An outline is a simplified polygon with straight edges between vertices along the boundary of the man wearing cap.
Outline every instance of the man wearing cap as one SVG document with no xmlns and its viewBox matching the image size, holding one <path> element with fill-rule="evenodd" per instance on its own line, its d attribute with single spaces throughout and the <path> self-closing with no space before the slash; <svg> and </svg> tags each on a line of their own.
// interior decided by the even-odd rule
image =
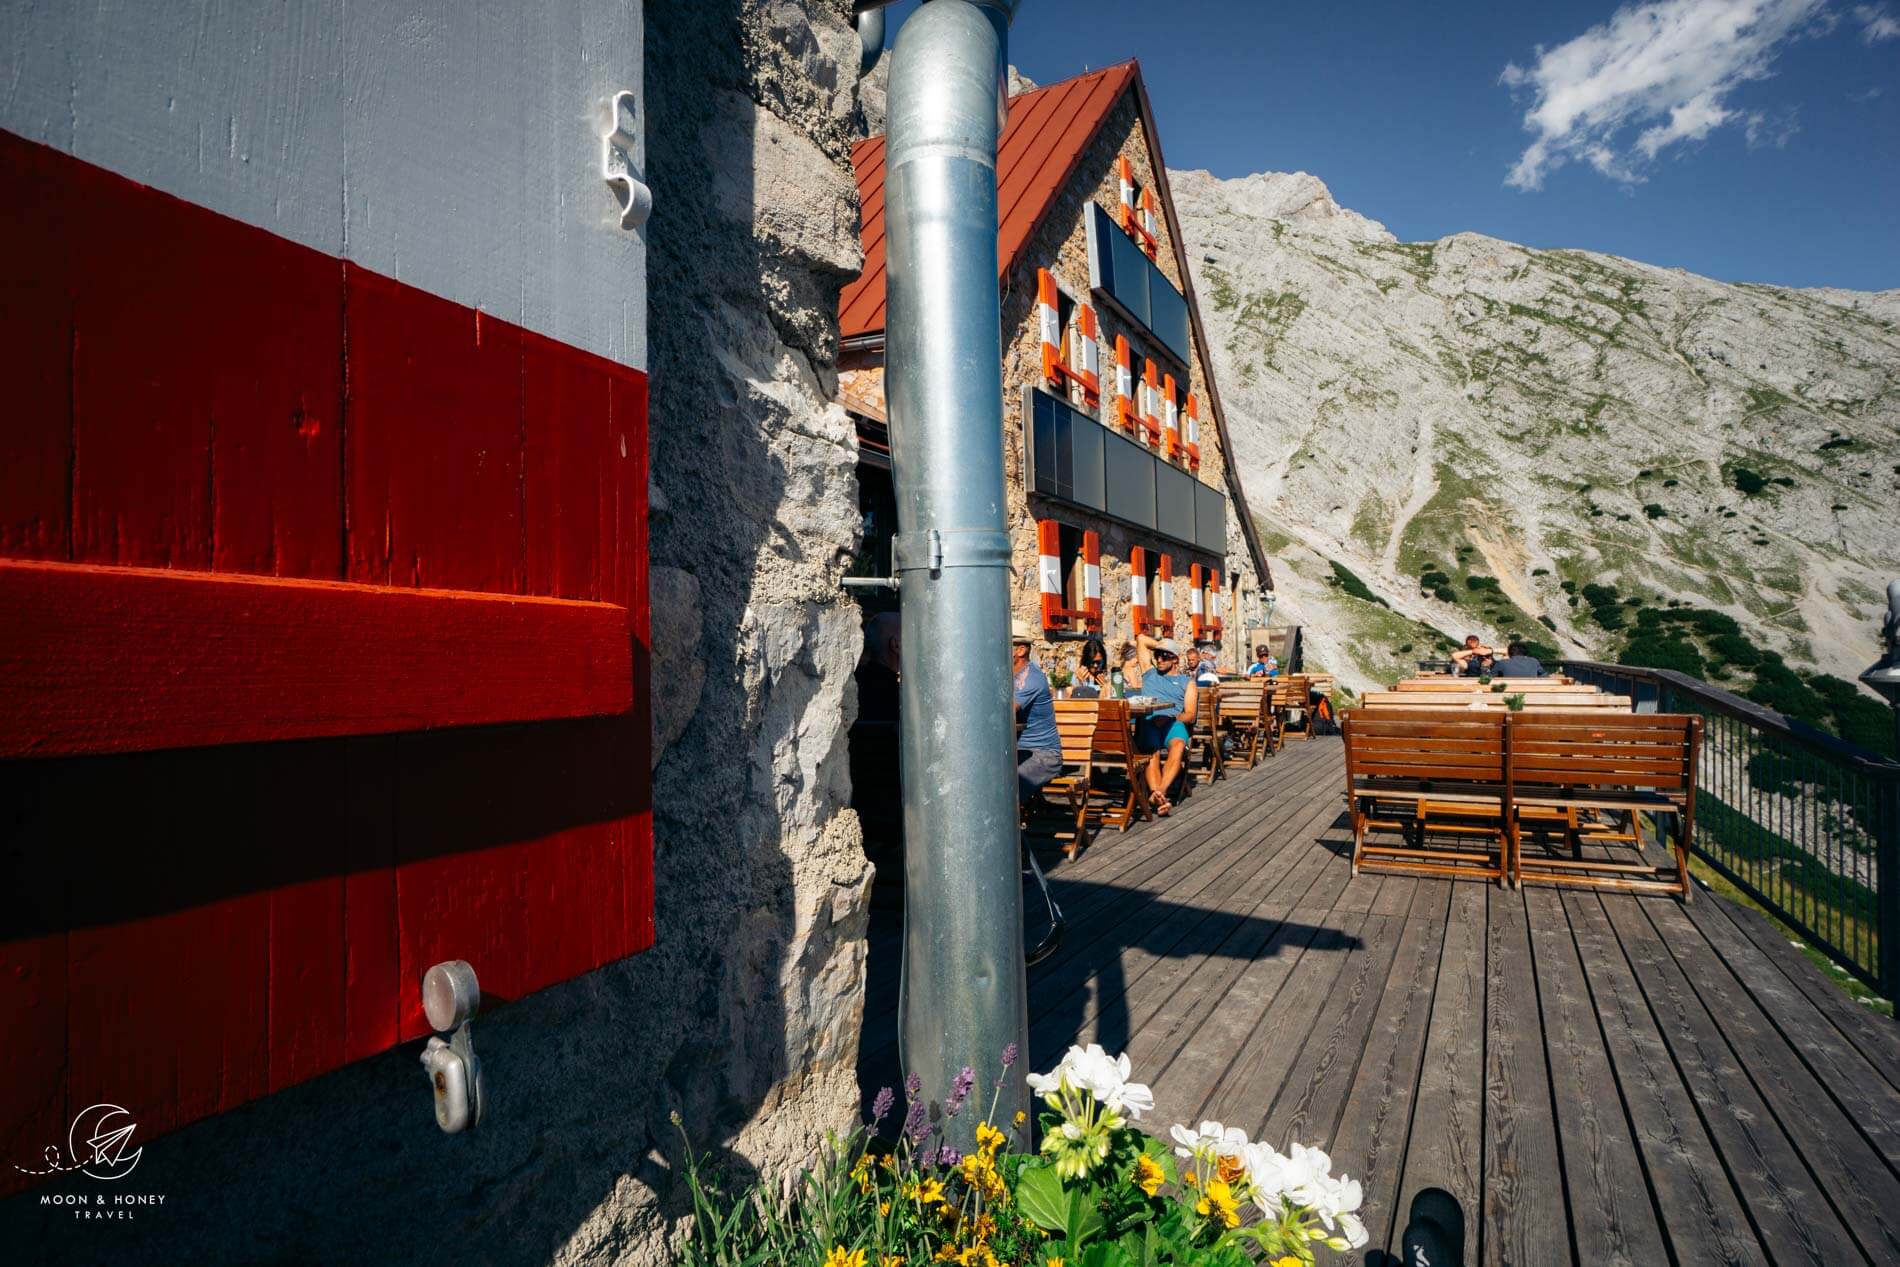
<svg viewBox="0 0 1900 1267">
<path fill-rule="evenodd" d="M 1022 726 L 1017 747 L 1020 803 L 1026 803 L 1061 772 L 1062 762 L 1060 734 L 1056 724 L 1049 682 L 1042 668 L 1035 663 L 1032 653 L 1036 633 L 1030 622 L 1015 619 L 1012 623 L 1012 641 L 1016 719 Z"/>
<path fill-rule="evenodd" d="M 1142 721 L 1136 732 L 1136 746 L 1140 752 L 1157 754 L 1148 764 L 1149 795 L 1157 814 L 1166 816 L 1173 808 L 1165 793 L 1180 773 L 1189 739 L 1189 727 L 1197 715 L 1199 691 L 1193 688 L 1192 677 L 1181 667 L 1181 646 L 1172 639 L 1156 639 L 1138 632 L 1136 642 L 1141 663 L 1141 694 L 1160 700 L 1162 705 Z"/>
</svg>

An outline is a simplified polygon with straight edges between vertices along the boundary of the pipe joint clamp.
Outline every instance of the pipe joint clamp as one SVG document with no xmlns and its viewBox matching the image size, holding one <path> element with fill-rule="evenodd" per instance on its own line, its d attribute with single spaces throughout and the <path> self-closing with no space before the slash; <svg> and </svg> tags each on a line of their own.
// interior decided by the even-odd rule
<svg viewBox="0 0 1900 1267">
<path fill-rule="evenodd" d="M 1010 568 L 1012 556 L 1011 543 L 1008 533 L 982 530 L 942 531 L 933 529 L 920 534 L 900 534 L 893 539 L 893 572 L 899 575 L 911 571 L 927 571 L 933 574 L 950 567 L 977 567 Z"/>
</svg>

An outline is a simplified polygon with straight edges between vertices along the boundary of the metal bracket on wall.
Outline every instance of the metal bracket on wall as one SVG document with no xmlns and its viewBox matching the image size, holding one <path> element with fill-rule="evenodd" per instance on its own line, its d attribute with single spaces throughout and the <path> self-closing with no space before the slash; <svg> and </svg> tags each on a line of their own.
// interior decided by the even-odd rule
<svg viewBox="0 0 1900 1267">
<path fill-rule="evenodd" d="M 652 195 L 635 160 L 639 145 L 637 126 L 638 97 L 631 90 L 615 93 L 610 105 L 609 131 L 602 141 L 603 152 L 602 165 L 604 179 L 612 189 L 621 207 L 620 228 L 627 230 L 637 229 L 647 221 L 652 207 Z"/>
<path fill-rule="evenodd" d="M 993 567 L 1013 570 L 1010 538 L 1007 533 L 987 531 L 941 531 L 932 529 L 920 534 L 900 534 L 892 540 L 893 572 L 900 575 L 905 572 L 921 570 L 936 573 L 950 567 Z"/>
<path fill-rule="evenodd" d="M 444 1133 L 459 1133 L 480 1123 L 484 1107 L 484 1085 L 481 1063 L 472 1046 L 472 1018 L 479 1007 L 480 991 L 475 972 L 468 962 L 457 960 L 437 964 L 425 973 L 422 990 L 425 1015 L 432 1027 L 441 1032 L 452 1032 L 449 1040 L 431 1036 L 420 1058 L 432 1085 L 436 1122 Z"/>
</svg>

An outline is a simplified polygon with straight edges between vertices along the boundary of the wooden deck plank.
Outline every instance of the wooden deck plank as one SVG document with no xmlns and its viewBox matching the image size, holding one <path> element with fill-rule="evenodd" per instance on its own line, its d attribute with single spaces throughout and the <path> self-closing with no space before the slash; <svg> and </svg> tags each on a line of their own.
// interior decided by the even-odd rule
<svg viewBox="0 0 1900 1267">
<path fill-rule="evenodd" d="M 1079 936 L 1031 976 L 1032 1050 L 1043 1063 L 1069 1040 L 1121 1045 L 1161 1105 L 1148 1129 L 1204 1115 L 1329 1148 L 1336 1166 L 1362 1182 L 1371 1244 L 1395 1250 L 1412 1197 L 1425 1185 L 1449 1189 L 1466 1209 L 1468 1262 L 1900 1262 L 1900 1168 L 1880 1143 L 1900 1131 L 1895 1040 L 1756 918 L 1705 898 L 1688 909 L 1669 899 L 1389 875 L 1351 876 L 1339 806 L 1343 775 L 1339 743 L 1322 737 L 1195 793 L 1171 819 L 1109 836 L 1051 877 Z M 872 945 L 872 997 L 895 997 L 895 942 Z M 865 1077 L 875 1056 L 894 1064 L 894 1052 L 867 1022 Z"/>
<path fill-rule="evenodd" d="M 1446 880 L 1388 877 L 1417 887 L 1397 954 L 1333 1138 L 1332 1156 L 1338 1169 L 1361 1180 L 1365 1199 L 1361 1211 L 1372 1245 L 1384 1245 L 1390 1238 L 1396 1198 L 1411 1129 L 1414 1098 L 1436 988 L 1454 884 Z"/>
<path fill-rule="evenodd" d="M 1697 903 L 1695 915 L 1725 918 L 1774 964 L 1892 1086 L 1900 1089 L 1900 1027 L 1893 1019 L 1873 1014 L 1843 991 L 1757 912 L 1725 900 Z"/>
<path fill-rule="evenodd" d="M 1805 994 L 1722 914 L 1692 909 L 1688 915 L 1787 1041 L 1894 1173 L 1900 1176 L 1900 1093 L 1857 1049 L 1840 1038 L 1839 1032 Z"/>
<path fill-rule="evenodd" d="M 1867 1260 L 1842 1223 L 1693 988 L 1653 930 L 1646 903 L 1614 901 L 1602 904 L 1700 1115 L 1771 1261 L 1856 1264 Z"/>
<path fill-rule="evenodd" d="M 1646 907 L 1646 912 L 1665 945 L 1734 1050 L 1739 1064 L 1799 1152 L 1852 1235 L 1875 1262 L 1900 1262 L 1900 1183 L 1733 974 L 1717 951 L 1697 933 L 1700 927 L 1677 904 L 1669 903 Z"/>
<path fill-rule="evenodd" d="M 1340 1142 L 1335 1131 L 1368 1043 L 1368 1037 L 1409 928 L 1404 912 L 1393 915 L 1369 914 L 1361 932 L 1362 945 L 1348 952 L 1348 960 L 1335 987 L 1297 1046 L 1297 1055 L 1254 1136 L 1284 1148 L 1293 1140 L 1332 1151 Z"/>
<path fill-rule="evenodd" d="M 1641 1165 L 1560 894 L 1552 888 L 1533 887 L 1524 891 L 1568 1198 L 1571 1210 L 1601 1212 L 1602 1218 L 1576 1218 L 1572 1226 L 1580 1262 L 1667 1262 L 1662 1235 Z"/>
<path fill-rule="evenodd" d="M 1567 892 L 1564 901 L 1628 1114 L 1643 1148 L 1645 1173 L 1660 1208 L 1664 1230 L 1679 1262 L 1761 1262 L 1766 1258 L 1703 1124 L 1689 1090 L 1685 1087 L 1596 894 Z"/>
<path fill-rule="evenodd" d="M 1254 882 L 1219 902 L 1220 912 L 1194 933 L 1198 942 L 1208 948 L 1201 954 L 1177 954 L 1140 978 L 1138 987 L 1130 985 L 1128 1005 L 1132 1024 L 1128 1053 L 1135 1066 L 1157 1076 L 1192 1036 L 1197 1025 L 1284 924 L 1286 916 L 1328 868 L 1322 851 L 1308 848 L 1293 866 L 1284 866 L 1285 854 L 1259 873 Z M 1075 1041 L 1095 1040 L 1099 1031 L 1091 1024 Z"/>
<path fill-rule="evenodd" d="M 1493 1264 L 1557 1263 L 1571 1260 L 1572 1249 L 1561 1176 L 1556 1123 L 1529 942 L 1528 919 L 1522 892 L 1489 886 L 1485 1008 L 1485 1099 L 1483 1107 L 1482 1262 Z"/>
<path fill-rule="evenodd" d="M 1454 883 L 1436 988 L 1419 1077 L 1403 1172 L 1387 1242 L 1388 1250 L 1397 1257 L 1405 1213 L 1421 1188 L 1438 1187 L 1450 1193 L 1464 1209 L 1467 1229 L 1467 1260 L 1476 1261 L 1479 1252 L 1483 1114 L 1485 1099 L 1484 1034 L 1487 884 Z"/>
<path fill-rule="evenodd" d="M 1312 793 L 1332 776 L 1323 762 L 1288 765 L 1286 783 L 1278 780 L 1243 790 L 1244 801 L 1224 815 L 1212 804 L 1203 811 L 1203 831 L 1179 848 L 1169 848 L 1159 831 L 1132 836 L 1102 849 L 1115 855 L 1092 867 L 1060 867 L 1049 877 L 1051 890 L 1063 911 L 1070 930 L 1061 948 L 1037 969 L 1049 983 L 1040 992 L 1050 996 L 1065 988 L 1057 982 L 1063 965 L 1081 958 L 1100 938 L 1114 935 L 1130 914 L 1183 884 L 1202 888 L 1219 876 L 1213 860 L 1229 855 L 1236 841 L 1261 840 L 1273 851 L 1287 843 L 1271 827 L 1285 816 L 1308 809 Z M 897 985 L 895 978 L 867 991 L 866 1007 L 874 1013 L 895 1009 Z M 1213 802 L 1215 792 L 1202 793 Z"/>
<path fill-rule="evenodd" d="M 1314 924 L 1319 931 L 1275 998 L 1259 1015 L 1251 1032 L 1235 1049 L 1226 1074 L 1206 1093 L 1196 1116 L 1242 1126 L 1251 1135 L 1257 1131 L 1286 1076 L 1307 1041 L 1311 1039 L 1333 993 L 1345 983 L 1347 966 L 1366 948 L 1368 916 L 1361 912 L 1342 910 L 1336 905 L 1325 911 L 1314 911 L 1302 921 Z M 1301 1035 L 1302 1042 L 1286 1041 L 1291 1034 Z"/>
</svg>

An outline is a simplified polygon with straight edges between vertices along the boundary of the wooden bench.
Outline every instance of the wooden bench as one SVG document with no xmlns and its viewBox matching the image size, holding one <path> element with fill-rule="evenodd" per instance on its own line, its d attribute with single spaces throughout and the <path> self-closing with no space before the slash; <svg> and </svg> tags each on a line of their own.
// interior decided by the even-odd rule
<svg viewBox="0 0 1900 1267">
<path fill-rule="evenodd" d="M 1231 737 L 1231 749 L 1224 758 L 1228 764 L 1251 768 L 1257 765 L 1264 747 L 1271 752 L 1270 737 L 1279 716 L 1272 707 L 1270 692 L 1263 679 L 1224 684 L 1221 690 L 1221 722 Z"/>
<path fill-rule="evenodd" d="M 1063 772 L 1041 789 L 1040 805 L 1024 806 L 1025 819 L 1045 807 L 1058 811 L 1065 825 L 1054 834 L 1062 841 L 1065 855 L 1073 859 L 1088 842 L 1087 816 L 1094 769 L 1094 742 L 1099 719 L 1100 699 L 1054 701 L 1055 718 L 1061 741 Z"/>
<path fill-rule="evenodd" d="M 1183 767 L 1191 771 L 1198 782 L 1209 783 L 1224 777 L 1225 763 L 1222 751 L 1222 709 L 1225 688 L 1216 686 L 1190 687 L 1199 691 L 1199 699 L 1195 718 L 1189 725 L 1189 741 Z"/>
<path fill-rule="evenodd" d="M 1413 874 L 1501 879 L 1507 874 L 1509 791 L 1505 778 L 1505 715 L 1502 711 L 1455 709 L 1403 713 L 1357 707 L 1343 712 L 1348 808 L 1353 834 L 1353 874 L 1363 869 Z M 1374 827 L 1396 830 L 1411 839 L 1404 847 L 1369 843 L 1366 831 Z M 1477 838 L 1477 848 L 1457 847 L 1456 842 L 1426 847 L 1426 831 Z"/>
<path fill-rule="evenodd" d="M 1691 897 L 1687 856 L 1693 831 L 1695 775 L 1703 724 L 1699 717 L 1668 714 L 1563 716 L 1507 714 L 1506 771 L 1513 814 L 1510 824 L 1511 871 L 1514 879 L 1621 890 L 1674 893 L 1686 901 Z M 1676 864 L 1673 876 L 1643 860 L 1642 817 L 1648 815 L 1660 828 L 1667 821 Z M 1546 837 L 1556 828 L 1569 852 L 1544 851 L 1527 857 L 1522 847 L 1526 829 Z M 1635 846 L 1637 861 L 1617 861 L 1605 856 L 1585 857 L 1585 849 L 1603 855 L 1603 846 L 1620 843 Z M 1613 817 L 1627 815 L 1627 825 L 1619 830 Z"/>
<path fill-rule="evenodd" d="M 1146 759 L 1134 751 L 1131 715 L 1125 700 L 1103 699 L 1096 702 L 1099 706 L 1092 746 L 1092 775 L 1118 772 L 1123 786 L 1117 790 L 1110 779 L 1092 777 L 1088 793 L 1092 810 L 1101 825 L 1113 825 L 1124 833 L 1133 822 L 1153 819 L 1153 812 L 1146 796 L 1142 794 L 1141 766 Z"/>
</svg>

